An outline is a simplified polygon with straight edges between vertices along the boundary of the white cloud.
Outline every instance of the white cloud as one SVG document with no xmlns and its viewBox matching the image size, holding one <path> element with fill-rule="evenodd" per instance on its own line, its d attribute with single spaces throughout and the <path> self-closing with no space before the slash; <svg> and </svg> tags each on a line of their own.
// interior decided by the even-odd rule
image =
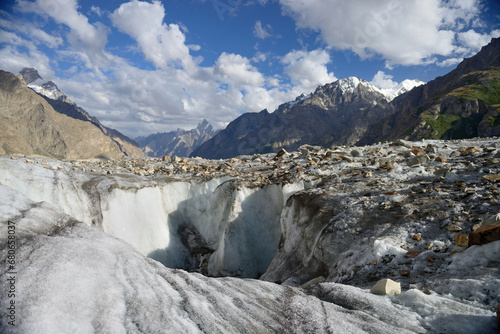
<svg viewBox="0 0 500 334">
<path fill-rule="evenodd" d="M 488 34 L 482 34 L 478 33 L 471 29 L 467 31 L 458 34 L 458 40 L 469 50 L 473 53 L 478 52 L 482 47 L 490 42 L 492 38 L 500 37 L 500 30 L 495 30 Z"/>
<path fill-rule="evenodd" d="M 63 24 L 69 27 L 70 31 L 66 37 L 76 52 L 88 66 L 97 69 L 108 65 L 110 61 L 109 55 L 104 52 L 104 48 L 107 43 L 108 30 L 104 25 L 98 24 L 95 26 L 89 23 L 87 17 L 79 13 L 77 9 L 78 7 L 76 0 L 38 0 L 34 2 L 30 2 L 23 0 L 17 1 L 17 9 L 23 12 L 34 12 L 43 15 L 47 15 L 53 19 L 58 23 Z"/>
<path fill-rule="evenodd" d="M 219 57 L 216 62 L 214 69 L 214 73 L 219 77 L 221 81 L 233 85 L 239 89 L 248 86 L 261 86 L 265 80 L 263 75 L 254 67 L 250 64 L 250 60 L 237 54 L 228 54 L 224 52 Z"/>
<path fill-rule="evenodd" d="M 48 79 L 51 79 L 53 75 L 50 64 L 50 59 L 44 54 L 33 47 L 33 44 L 23 40 L 14 34 L 10 33 L 6 33 L 0 30 L 0 42 L 7 42 L 12 43 L 17 41 L 19 46 L 25 44 L 28 48 L 28 53 L 24 52 L 20 52 L 17 48 L 11 45 L 6 46 L 0 50 L 0 59 L 2 59 L 1 69 L 16 74 L 24 67 L 34 67 L 38 69 L 39 73 L 43 73 L 44 77 Z M 6 41 L 2 40 L 2 36 L 6 38 Z"/>
<path fill-rule="evenodd" d="M 63 39 L 58 36 L 54 36 L 47 33 L 41 29 L 37 28 L 34 23 L 30 22 L 25 22 L 16 19 L 6 12 L 0 10 L 0 27 L 9 30 L 14 31 L 19 34 L 24 35 L 28 35 L 32 39 L 32 43 L 40 44 L 41 43 L 46 44 L 50 48 L 57 48 L 63 44 Z"/>
<path fill-rule="evenodd" d="M 260 39 L 264 39 L 269 37 L 271 36 L 270 29 L 271 31 L 271 26 L 269 25 L 265 25 L 267 26 L 263 27 L 261 21 L 256 21 L 253 31 L 254 35 L 255 36 Z"/>
<path fill-rule="evenodd" d="M 319 85 L 320 85 L 335 81 L 336 79 L 333 73 L 329 73 L 326 64 L 330 63 L 330 56 L 327 51 L 318 49 L 309 52 L 307 51 L 299 51 L 293 50 L 284 56 L 281 61 L 285 66 L 285 71 L 291 80 L 292 84 L 296 86 L 299 86 L 302 92 L 308 92 L 314 90 Z"/>
<path fill-rule="evenodd" d="M 437 63 L 438 66 L 443 67 L 450 67 L 458 64 L 463 61 L 463 58 L 449 58 Z"/>
<path fill-rule="evenodd" d="M 100 8 L 96 6 L 91 6 L 91 12 L 92 12 L 98 15 L 98 16 L 102 16 L 103 14 Z"/>
<path fill-rule="evenodd" d="M 318 31 L 327 44 L 338 49 L 350 49 L 363 58 L 370 57 L 376 54 L 382 55 L 387 61 L 388 68 L 395 65 L 415 65 L 436 62 L 436 56 L 453 56 L 457 47 L 455 38 L 458 31 L 464 27 L 470 25 L 479 13 L 480 4 L 478 0 L 451 0 L 447 1 L 433 0 L 382 0 L 378 1 L 368 0 L 349 1 L 337 0 L 313 0 L 309 1 L 295 0 L 280 0 L 284 13 L 294 18 L 298 27 L 303 28 L 308 28 Z"/>
<path fill-rule="evenodd" d="M 370 84 L 382 89 L 390 89 L 398 85 L 398 83 L 392 80 L 394 76 L 390 75 L 389 75 L 382 71 L 378 71 L 370 82 Z"/>
<path fill-rule="evenodd" d="M 115 10 L 111 16 L 113 25 L 136 40 L 144 55 L 148 59 L 158 68 L 165 68 L 179 63 L 185 68 L 192 68 L 194 63 L 189 53 L 189 48 L 185 43 L 185 36 L 178 24 L 168 24 L 163 23 L 165 12 L 163 5 L 158 0 L 151 3 L 134 0 L 123 4 L 119 8 Z"/>
<path fill-rule="evenodd" d="M 48 34 L 44 31 L 43 30 L 31 27 L 32 28 L 27 28 L 29 29 L 29 33 L 34 37 L 36 41 L 42 42 L 51 48 L 56 48 L 62 45 L 63 43 L 63 39 L 59 37 L 50 35 Z"/>
<path fill-rule="evenodd" d="M 3 69 L 16 73 L 23 67 L 36 67 L 45 80 L 53 80 L 65 94 L 106 125 L 119 130 L 132 137 L 180 128 L 191 128 L 204 118 L 217 126 L 224 126 L 243 112 L 257 112 L 265 108 L 272 112 L 280 104 L 294 99 L 300 93 L 313 91 L 317 85 L 336 80 L 333 74 L 328 72 L 326 65 L 330 62 L 329 54 L 326 50 L 302 51 L 292 51 L 275 64 L 277 68 L 281 67 L 290 78 L 290 82 L 278 74 L 268 78 L 260 72 L 257 64 L 274 61 L 272 54 L 258 53 L 251 59 L 238 54 L 222 52 L 212 66 L 201 67 L 198 59 L 193 60 L 190 51 L 201 50 L 198 45 L 186 44 L 186 29 L 177 24 L 165 22 L 165 9 L 158 0 L 151 3 L 134 0 L 123 4 L 110 15 L 113 25 L 121 31 L 131 36 L 137 43 L 134 47 L 157 68 L 153 70 L 144 70 L 136 67 L 127 60 L 105 50 L 110 29 L 99 22 L 91 24 L 86 16 L 79 12 L 76 0 L 38 0 L 34 2 L 20 0 L 17 4 L 17 9 L 24 13 L 33 12 L 66 27 L 58 31 L 67 32 L 57 36 L 50 35 L 53 25 L 31 25 L 30 31 L 24 34 L 12 25 L 12 19 L 0 20 L 0 41 L 4 43 L 0 49 Z M 65 78 L 55 76 L 53 69 L 59 59 L 63 59 L 71 66 L 65 73 Z M 51 48 L 58 58 L 51 60 L 39 47 L 43 44 Z M 88 14 L 96 18 L 99 11 L 91 8 Z M 87 67 L 82 71 L 82 65 Z"/>
</svg>

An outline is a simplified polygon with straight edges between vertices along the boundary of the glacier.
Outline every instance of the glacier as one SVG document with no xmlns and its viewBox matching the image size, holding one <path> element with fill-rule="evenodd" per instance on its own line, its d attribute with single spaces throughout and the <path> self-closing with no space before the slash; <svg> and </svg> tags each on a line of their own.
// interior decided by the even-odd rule
<svg viewBox="0 0 500 334">
<path fill-rule="evenodd" d="M 0 189 L 0 210 L 1 228 L 5 229 L 8 221 L 15 222 L 17 245 L 16 252 L 15 299 L 4 298 L 0 301 L 2 319 L 9 319 L 9 302 L 15 300 L 14 327 L 3 320 L 0 326 L 1 333 L 175 333 L 180 332 L 199 333 L 273 333 L 280 332 L 303 333 L 426 333 L 428 324 L 436 323 L 435 328 L 453 328 L 459 332 L 473 332 L 479 328 L 491 327 L 491 313 L 473 305 L 466 306 L 443 297 L 427 296 L 415 289 L 389 299 L 382 296 L 375 296 L 362 289 L 334 283 L 320 283 L 321 298 L 306 294 L 297 288 L 250 279 L 224 278 L 211 278 L 177 269 L 167 268 L 158 262 L 143 256 L 125 242 L 102 232 L 96 227 L 79 222 L 45 202 L 33 202 L 12 188 L 2 185 Z M 4 270 L 0 274 L 2 292 L 8 290 L 7 282 L 13 276 Z M 6 260 L 7 252 L 5 247 L 1 250 L 2 263 Z M 5 246 L 7 235 L 2 233 L 0 242 Z M 443 315 L 449 316 L 448 322 L 439 322 Z M 465 311 L 469 316 L 464 318 Z"/>
<path fill-rule="evenodd" d="M 122 162 L 113 170 L 97 170 L 98 163 L 15 156 L 0 157 L 0 232 L 2 264 L 9 259 L 9 226 L 15 226 L 15 298 L 0 298 L 1 333 L 136 333 L 203 332 L 217 333 L 266 332 L 315 333 L 341 332 L 358 333 L 415 333 L 438 332 L 465 333 L 495 333 L 498 327 L 495 316 L 500 288 L 500 241 L 468 247 L 457 247 L 450 226 L 459 226 L 464 234 L 476 222 L 487 221 L 496 213 L 498 192 L 482 176 L 500 172 L 496 155 L 497 139 L 441 142 L 387 143 L 364 147 L 338 147 L 331 150 L 307 145 L 296 152 L 248 157 L 223 161 L 188 160 L 171 165 L 154 159 L 144 169 L 158 171 L 147 176 L 126 172 Z M 370 294 L 370 287 L 379 279 L 389 277 L 402 283 L 403 294 L 393 296 L 378 296 Z M 415 167 L 411 162 L 414 146 L 425 148 L 429 156 L 448 157 L 446 165 L 430 158 Z M 4 267 L 0 274 L 0 286 L 3 292 L 10 290 L 11 269 Z M 15 327 L 9 325 L 9 303 L 15 299 Z M 200 170 L 209 170 L 215 168 L 211 177 L 205 178 Z"/>
</svg>

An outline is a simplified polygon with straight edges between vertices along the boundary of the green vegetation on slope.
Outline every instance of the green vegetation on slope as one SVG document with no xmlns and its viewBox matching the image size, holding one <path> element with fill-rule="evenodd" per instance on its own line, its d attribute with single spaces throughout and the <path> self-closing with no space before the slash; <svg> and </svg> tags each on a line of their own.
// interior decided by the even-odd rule
<svg viewBox="0 0 500 334">
<path fill-rule="evenodd" d="M 453 127 L 457 125 L 461 117 L 456 115 L 443 113 L 439 115 L 437 119 L 424 118 L 427 124 L 432 128 L 432 132 L 429 136 L 433 139 L 439 139 L 443 138 L 445 134 L 449 132 Z"/>
<path fill-rule="evenodd" d="M 496 67 L 486 71 L 471 72 L 462 78 L 465 85 L 455 89 L 443 96 L 439 101 L 443 101 L 449 98 L 455 98 L 460 106 L 458 115 L 455 108 L 455 113 L 450 113 L 446 106 L 437 117 L 427 112 L 420 111 L 421 116 L 431 130 L 423 135 L 427 138 L 438 139 L 465 138 L 477 135 L 477 128 L 485 115 L 475 108 L 471 109 L 471 106 L 478 105 L 477 101 L 487 109 L 491 106 L 500 105 L 500 67 Z M 500 115 L 497 114 L 488 116 L 487 121 L 492 128 L 500 125 Z"/>
<path fill-rule="evenodd" d="M 486 107 L 493 105 L 500 104 L 500 68 L 496 67 L 487 71 L 473 72 L 468 74 L 464 79 L 467 81 L 471 82 L 471 84 L 458 88 L 448 94 L 448 95 L 458 97 L 459 101 L 468 100 L 481 100 L 485 102 Z"/>
</svg>

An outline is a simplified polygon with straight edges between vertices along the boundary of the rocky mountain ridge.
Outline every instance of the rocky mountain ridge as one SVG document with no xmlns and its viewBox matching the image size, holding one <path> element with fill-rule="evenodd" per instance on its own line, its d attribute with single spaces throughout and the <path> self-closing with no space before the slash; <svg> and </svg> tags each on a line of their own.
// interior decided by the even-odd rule
<svg viewBox="0 0 500 334">
<path fill-rule="evenodd" d="M 150 157 L 174 156 L 183 157 L 188 157 L 193 151 L 195 149 L 218 133 L 218 130 L 214 130 L 213 127 L 205 118 L 197 127 L 191 130 L 186 130 L 178 129 L 178 130 L 165 133 L 152 134 L 148 136 L 135 138 L 137 142 Z"/>
<path fill-rule="evenodd" d="M 226 158 L 246 154 L 276 152 L 282 148 L 293 150 L 304 144 L 312 144 L 327 147 L 340 144 L 363 145 L 398 138 L 403 138 L 415 140 L 423 138 L 443 139 L 450 138 L 471 138 L 477 136 L 491 136 L 500 132 L 498 115 L 500 102 L 496 97 L 500 96 L 498 69 L 500 65 L 500 38 L 495 38 L 476 55 L 463 61 L 455 70 L 424 85 L 418 81 L 403 82 L 397 91 L 402 94 L 395 98 L 394 93 L 374 87 L 364 80 L 352 77 L 319 87 L 313 94 L 300 96 L 295 101 L 283 104 L 273 113 L 264 110 L 259 113 L 244 114 L 229 124 L 227 128 L 195 150 L 192 155 L 208 158 Z"/>
<path fill-rule="evenodd" d="M 370 84 L 365 80 L 354 77 L 349 77 L 317 88 L 312 94 L 299 96 L 295 101 L 281 104 L 273 114 L 265 110 L 258 113 L 249 113 L 241 115 L 213 138 L 194 150 L 191 156 L 200 156 L 206 158 L 228 158 L 243 154 L 249 154 L 275 152 L 282 148 L 289 150 L 296 150 L 300 145 L 313 143 L 319 145 L 330 146 L 334 143 L 350 143 L 357 140 L 369 124 L 359 114 L 367 114 L 374 109 L 385 110 L 391 99 L 378 88 Z M 373 112 L 371 116 L 377 119 L 384 117 L 384 113 Z M 345 124 L 352 124 L 348 128 Z"/>
<path fill-rule="evenodd" d="M 17 153 L 30 155 L 34 154 L 60 158 L 77 158 L 81 159 L 98 158 L 140 157 L 144 156 L 142 150 L 131 140 L 117 131 L 103 126 L 94 118 L 89 116 L 87 112 L 75 104 L 62 94 L 54 94 L 55 89 L 59 91 L 56 85 L 49 84 L 45 87 L 51 87 L 49 96 L 57 97 L 57 100 L 37 93 L 26 85 L 25 80 L 5 71 L 0 71 L 0 97 L 1 105 L 0 114 L 2 118 L 0 140 L 0 154 L 8 154 Z M 36 71 L 25 70 L 24 74 L 29 82 L 36 82 L 41 79 Z"/>
</svg>

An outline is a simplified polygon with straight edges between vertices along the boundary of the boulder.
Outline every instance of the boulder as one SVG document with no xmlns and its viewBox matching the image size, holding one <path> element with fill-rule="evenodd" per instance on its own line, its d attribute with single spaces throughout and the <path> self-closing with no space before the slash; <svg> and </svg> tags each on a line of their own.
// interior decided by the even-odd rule
<svg viewBox="0 0 500 334">
<path fill-rule="evenodd" d="M 489 243 L 500 239 L 500 221 L 497 221 L 489 225 L 482 227 L 474 231 L 469 234 L 469 245 L 481 245 Z"/>
<path fill-rule="evenodd" d="M 425 155 L 426 153 L 427 152 L 418 147 L 414 146 L 412 146 L 412 153 L 416 156 Z"/>
<path fill-rule="evenodd" d="M 375 284 L 375 286 L 371 289 L 371 293 L 381 295 L 392 295 L 401 294 L 401 284 L 390 279 L 383 279 L 379 281 Z"/>
<path fill-rule="evenodd" d="M 494 183 L 499 182 L 500 180 L 500 174 L 488 174 L 490 175 L 485 175 L 483 176 L 483 180 L 488 181 Z"/>
<path fill-rule="evenodd" d="M 276 160 L 280 158 L 288 153 L 283 147 L 281 150 L 277 152 L 277 153 L 273 159 Z"/>
<path fill-rule="evenodd" d="M 416 167 L 425 163 L 429 161 L 430 159 L 431 158 L 427 155 L 419 155 L 417 156 L 413 156 L 407 159 L 407 165 L 410 167 Z"/>
<path fill-rule="evenodd" d="M 399 139 L 394 142 L 393 141 L 393 145 L 398 146 L 403 146 L 411 149 L 413 145 L 412 142 L 401 139 Z"/>
</svg>

